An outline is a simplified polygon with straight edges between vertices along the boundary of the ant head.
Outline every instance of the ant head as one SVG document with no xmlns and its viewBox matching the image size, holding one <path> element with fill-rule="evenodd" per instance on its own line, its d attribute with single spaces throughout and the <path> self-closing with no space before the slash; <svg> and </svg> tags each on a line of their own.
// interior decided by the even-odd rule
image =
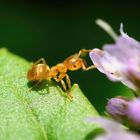
<svg viewBox="0 0 140 140">
<path fill-rule="evenodd" d="M 83 59 L 78 57 L 76 53 L 75 55 L 73 55 L 69 57 L 65 60 L 63 64 L 65 64 L 68 70 L 73 71 L 77 70 L 83 67 L 84 63 L 85 63 Z"/>
<path fill-rule="evenodd" d="M 33 64 L 32 68 L 28 71 L 27 75 L 27 79 L 30 81 L 36 81 L 40 80 L 45 79 L 49 71 L 49 67 L 47 65 L 43 64 L 36 64 L 38 65 Z"/>
</svg>

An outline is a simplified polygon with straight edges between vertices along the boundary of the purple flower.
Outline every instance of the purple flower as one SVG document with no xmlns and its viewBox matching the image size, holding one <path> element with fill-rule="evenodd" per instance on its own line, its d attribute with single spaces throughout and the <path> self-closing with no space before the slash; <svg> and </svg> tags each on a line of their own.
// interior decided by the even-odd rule
<svg viewBox="0 0 140 140">
<path fill-rule="evenodd" d="M 116 120 L 122 122 L 123 122 L 126 116 L 128 105 L 128 101 L 122 98 L 118 97 L 119 98 L 111 98 L 108 102 L 106 107 L 106 111 Z"/>
<path fill-rule="evenodd" d="M 139 126 L 140 126 L 140 98 L 136 98 L 138 99 L 135 99 L 129 102 L 127 111 L 127 115 L 130 120 L 131 120 L 134 125 Z"/>
<path fill-rule="evenodd" d="M 121 30 L 121 35 L 117 37 L 115 41 L 116 41 L 115 44 L 111 44 L 105 45 L 103 46 L 103 50 L 97 49 L 93 49 L 94 51 L 89 54 L 92 61 L 100 72 L 104 73 L 110 80 L 115 81 L 120 81 L 124 84 L 138 93 L 140 90 L 140 43 L 123 32 L 122 28 L 121 26 L 120 32 Z"/>
<path fill-rule="evenodd" d="M 95 138 L 93 139 L 96 140 L 140 140 L 140 137 L 137 135 L 129 131 L 126 131 L 123 126 L 116 122 L 112 120 L 105 118 L 88 118 L 87 121 L 91 123 L 96 123 L 100 125 L 101 125 L 101 126 L 105 131 L 106 132 L 99 135 Z"/>
<path fill-rule="evenodd" d="M 137 98 L 132 100 L 128 100 L 121 98 L 113 98 L 109 100 L 107 104 L 106 109 L 107 113 L 110 114 L 111 117 L 116 120 L 127 125 L 128 126 L 135 129 L 140 128 L 140 98 Z"/>
</svg>

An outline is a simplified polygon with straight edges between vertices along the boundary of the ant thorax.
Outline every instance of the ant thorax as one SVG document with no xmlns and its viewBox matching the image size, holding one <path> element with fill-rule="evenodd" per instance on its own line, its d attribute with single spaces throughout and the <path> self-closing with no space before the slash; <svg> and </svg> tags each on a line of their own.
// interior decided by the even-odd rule
<svg viewBox="0 0 140 140">
<path fill-rule="evenodd" d="M 51 77 L 58 75 L 60 73 L 66 73 L 67 71 L 67 67 L 62 63 L 57 64 L 56 66 L 52 66 L 50 70 L 49 75 Z"/>
</svg>

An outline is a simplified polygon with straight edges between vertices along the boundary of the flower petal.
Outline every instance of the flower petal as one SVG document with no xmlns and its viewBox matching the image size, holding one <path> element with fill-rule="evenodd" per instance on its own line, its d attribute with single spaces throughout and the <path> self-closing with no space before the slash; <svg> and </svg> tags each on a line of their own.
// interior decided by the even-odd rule
<svg viewBox="0 0 140 140">
<path fill-rule="evenodd" d="M 105 131 L 105 133 L 99 135 L 95 138 L 93 139 L 96 140 L 140 140 L 140 136 L 136 135 L 136 134 L 129 131 L 127 131 L 118 123 L 110 119 L 105 118 L 101 117 L 99 118 L 88 118 L 88 121 L 92 123 L 97 123 L 101 125 Z"/>
<path fill-rule="evenodd" d="M 127 115 L 133 122 L 134 123 L 138 126 L 140 126 L 140 98 L 138 98 L 133 100 L 129 103 L 128 108 Z"/>
<path fill-rule="evenodd" d="M 92 61 L 99 71 L 105 74 L 110 80 L 115 81 L 120 81 L 127 86 L 137 92 L 139 92 L 140 90 L 140 43 L 134 39 L 130 37 L 121 30 L 121 35 L 116 39 L 116 43 L 112 44 L 107 44 L 103 46 L 103 51 L 99 49 L 92 49 L 95 51 L 90 53 L 89 55 Z"/>
</svg>

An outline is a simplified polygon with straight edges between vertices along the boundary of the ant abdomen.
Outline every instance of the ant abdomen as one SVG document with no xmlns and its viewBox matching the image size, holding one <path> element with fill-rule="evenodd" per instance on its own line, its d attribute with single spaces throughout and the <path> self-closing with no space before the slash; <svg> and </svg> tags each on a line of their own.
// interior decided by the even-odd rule
<svg viewBox="0 0 140 140">
<path fill-rule="evenodd" d="M 27 76 L 28 80 L 31 81 L 38 81 L 43 80 L 48 78 L 49 72 L 49 67 L 47 65 L 43 64 L 36 64 L 38 65 L 33 65 L 31 70 L 28 71 Z"/>
</svg>

